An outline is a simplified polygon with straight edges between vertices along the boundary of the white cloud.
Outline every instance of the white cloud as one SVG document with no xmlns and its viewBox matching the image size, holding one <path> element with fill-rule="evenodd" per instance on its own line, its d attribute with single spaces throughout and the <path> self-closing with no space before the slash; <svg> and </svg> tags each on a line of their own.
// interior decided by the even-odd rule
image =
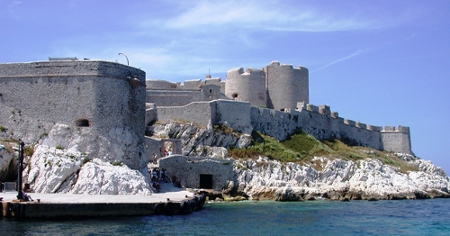
<svg viewBox="0 0 450 236">
<path fill-rule="evenodd" d="M 195 4 L 183 5 L 186 10 L 177 16 L 161 21 L 145 21 L 144 26 L 149 26 L 156 27 L 161 26 L 167 29 L 173 29 L 177 30 L 184 29 L 199 31 L 207 27 L 223 27 L 266 30 L 277 31 L 294 31 L 317 32 L 332 31 L 355 30 L 382 27 L 382 23 L 371 19 L 357 18 L 347 15 L 340 17 L 336 17 L 333 13 L 316 10 L 308 6 L 298 4 L 294 6 L 280 4 L 280 2 L 256 1 L 232 1 L 202 1 Z"/>
<path fill-rule="evenodd" d="M 322 67 L 313 71 L 314 72 L 319 71 L 335 64 L 348 60 L 361 54 L 365 52 L 367 52 L 367 50 L 363 51 L 364 50 L 357 50 L 357 51 L 351 54 L 336 60 L 330 63 L 329 63 Z"/>
</svg>

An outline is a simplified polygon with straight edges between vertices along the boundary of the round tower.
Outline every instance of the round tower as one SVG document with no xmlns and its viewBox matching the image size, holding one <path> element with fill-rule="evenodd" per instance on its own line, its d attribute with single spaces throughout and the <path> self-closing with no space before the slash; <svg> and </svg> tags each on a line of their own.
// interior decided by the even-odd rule
<svg viewBox="0 0 450 236">
<path fill-rule="evenodd" d="M 309 72 L 307 68 L 299 66 L 299 68 L 293 68 L 292 65 L 280 65 L 279 61 L 274 61 L 268 66 L 264 67 L 265 77 L 266 75 L 267 91 L 267 107 L 277 110 L 283 110 L 287 108 L 296 109 L 297 102 L 302 102 L 309 103 Z"/>
<path fill-rule="evenodd" d="M 225 93 L 226 96 L 233 99 L 243 101 L 248 101 L 253 106 L 259 106 L 266 107 L 266 98 L 265 79 L 264 72 L 259 69 L 253 69 L 249 68 L 244 72 L 244 68 L 239 68 L 235 69 L 232 69 L 227 72 L 226 80 Z"/>
</svg>

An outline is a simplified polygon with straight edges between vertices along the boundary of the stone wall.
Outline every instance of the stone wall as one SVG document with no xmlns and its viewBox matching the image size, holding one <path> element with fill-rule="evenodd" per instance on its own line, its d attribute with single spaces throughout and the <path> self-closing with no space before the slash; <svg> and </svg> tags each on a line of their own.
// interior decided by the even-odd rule
<svg viewBox="0 0 450 236">
<path fill-rule="evenodd" d="M 87 61 L 53 61 L 1 64 L 0 69 L 0 124 L 8 129 L 8 133 L 14 138 L 21 139 L 26 143 L 34 143 L 53 128 L 57 124 L 63 124 L 70 128 L 85 129 L 92 135 L 99 136 L 107 140 L 111 139 L 132 142 L 127 145 L 116 143 L 119 145 L 123 145 L 120 158 L 131 167 L 137 169 L 142 168 L 145 158 L 144 148 L 145 86 L 145 72 L 135 68 L 112 62 L 85 60 Z M 130 136 L 118 138 L 112 134 L 117 132 L 122 133 L 123 131 Z M 97 155 L 106 155 L 104 152 Z"/>
<path fill-rule="evenodd" d="M 214 120 L 213 124 L 225 124 L 229 127 L 233 128 L 233 130 L 247 134 L 251 134 L 253 129 L 251 125 L 251 118 L 250 113 L 251 107 L 250 103 L 246 102 L 241 102 L 225 100 L 218 100 L 214 102 L 216 105 L 216 111 Z"/>
<path fill-rule="evenodd" d="M 156 109 L 158 121 L 173 121 L 193 123 L 202 127 L 205 127 L 218 124 L 225 124 L 229 127 L 233 128 L 235 131 L 250 134 L 252 130 L 251 124 L 250 113 L 251 105 L 247 102 L 242 102 L 227 100 L 216 100 L 209 102 L 197 102 L 182 106 L 177 106 L 157 107 Z"/>
<path fill-rule="evenodd" d="M 384 150 L 391 151 L 398 151 L 413 155 L 414 155 L 411 148 L 410 132 L 409 127 L 399 126 L 397 130 L 395 127 L 389 126 L 387 126 L 381 133 L 381 137 Z"/>
<path fill-rule="evenodd" d="M 156 108 L 157 116 L 157 121 L 170 121 L 187 122 L 196 124 L 203 127 L 213 124 L 213 119 L 215 119 L 216 107 L 214 102 L 197 102 L 182 106 L 161 106 Z"/>
<path fill-rule="evenodd" d="M 294 133 L 296 129 L 300 129 L 309 134 L 313 135 L 316 139 L 321 140 L 332 138 L 337 138 L 351 145 L 371 147 L 375 149 L 400 152 L 412 154 L 410 142 L 410 137 L 409 128 L 400 126 L 398 130 L 392 127 L 387 126 L 387 132 L 380 127 L 369 125 L 338 117 L 336 112 L 331 112 L 328 106 L 315 106 L 308 104 L 299 103 L 299 110 L 292 110 L 288 109 L 284 112 L 268 109 L 251 107 L 251 115 L 252 125 L 254 129 L 268 135 L 275 137 L 280 140 L 286 139 L 288 135 Z"/>
<path fill-rule="evenodd" d="M 183 106 L 193 102 L 203 101 L 203 95 L 200 90 L 196 91 L 180 90 L 146 90 L 146 103 L 153 103 L 157 106 Z"/>
<path fill-rule="evenodd" d="M 169 177 L 172 181 L 179 180 L 184 187 L 191 188 L 201 188 L 201 175 L 208 175 L 212 177 L 212 189 L 219 191 L 227 187 L 227 182 L 233 179 L 233 159 L 222 159 L 187 156 L 171 156 L 169 157 L 161 158 L 159 161 L 159 167 L 167 169 Z"/>
</svg>

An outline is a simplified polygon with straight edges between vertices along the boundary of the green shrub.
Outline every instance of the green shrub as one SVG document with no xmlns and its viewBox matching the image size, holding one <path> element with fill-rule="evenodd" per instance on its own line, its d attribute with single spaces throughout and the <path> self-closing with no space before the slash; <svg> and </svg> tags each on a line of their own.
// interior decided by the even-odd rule
<svg viewBox="0 0 450 236">
<path fill-rule="evenodd" d="M 120 161 L 117 161 L 110 163 L 114 166 L 121 166 L 124 164 Z"/>
<path fill-rule="evenodd" d="M 45 132 L 43 133 L 39 136 L 39 140 L 40 139 L 44 138 L 48 136 L 48 133 Z"/>
<path fill-rule="evenodd" d="M 32 156 L 34 152 L 34 145 L 26 145 L 24 148 L 24 152 L 25 156 Z"/>
<path fill-rule="evenodd" d="M 0 125 L 0 132 L 6 132 L 7 130 L 7 128 L 3 126 Z"/>
</svg>

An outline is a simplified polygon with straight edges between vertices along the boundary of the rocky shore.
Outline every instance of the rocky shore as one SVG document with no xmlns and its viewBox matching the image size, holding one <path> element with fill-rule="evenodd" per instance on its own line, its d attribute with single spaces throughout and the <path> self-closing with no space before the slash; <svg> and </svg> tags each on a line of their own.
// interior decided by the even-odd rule
<svg viewBox="0 0 450 236">
<path fill-rule="evenodd" d="M 304 163 L 282 162 L 265 157 L 234 159 L 233 164 L 234 177 L 222 191 L 195 190 L 196 192 L 208 194 L 210 200 L 259 200 L 292 201 L 319 200 L 325 199 L 345 201 L 352 200 L 385 200 L 439 198 L 450 198 L 450 180 L 444 171 L 430 162 L 411 155 L 399 153 L 390 153 L 392 159 L 399 160 L 410 168 L 405 170 L 382 162 L 375 158 L 351 160 L 335 156 L 318 156 Z M 34 155 L 25 159 L 24 182 L 29 183 L 36 193 L 54 193 L 126 195 L 151 195 L 154 191 L 150 185 L 150 176 L 146 170 L 134 170 L 121 163 L 109 162 L 97 158 L 89 159 L 86 154 L 74 148 L 62 149 L 38 143 L 34 148 Z M 210 156 L 227 159 L 227 148 L 247 148 L 253 141 L 249 135 L 236 134 L 223 129 L 199 128 L 192 125 L 172 124 L 154 126 L 151 131 L 154 135 L 182 139 L 183 155 Z M 15 154 L 8 152 L 4 146 L 0 146 L 0 175 L 16 172 Z M 57 135 L 50 133 L 49 138 L 57 139 Z"/>
<path fill-rule="evenodd" d="M 326 199 L 344 201 L 353 200 L 388 200 L 411 199 L 442 198 L 449 198 L 450 179 L 442 169 L 425 160 L 405 154 L 396 154 L 418 169 L 418 171 L 409 171 L 405 173 L 400 172 L 398 168 L 383 164 L 377 160 L 346 161 L 339 159 L 331 160 L 323 157 L 314 158 L 321 164 L 314 168 L 310 165 L 301 165 L 293 163 L 281 163 L 277 161 L 272 161 L 267 158 L 260 158 L 256 160 L 234 160 L 235 180 L 230 183 L 227 189 L 222 192 L 224 198 L 236 196 L 244 196 L 248 199 L 253 200 L 298 201 Z"/>
</svg>

